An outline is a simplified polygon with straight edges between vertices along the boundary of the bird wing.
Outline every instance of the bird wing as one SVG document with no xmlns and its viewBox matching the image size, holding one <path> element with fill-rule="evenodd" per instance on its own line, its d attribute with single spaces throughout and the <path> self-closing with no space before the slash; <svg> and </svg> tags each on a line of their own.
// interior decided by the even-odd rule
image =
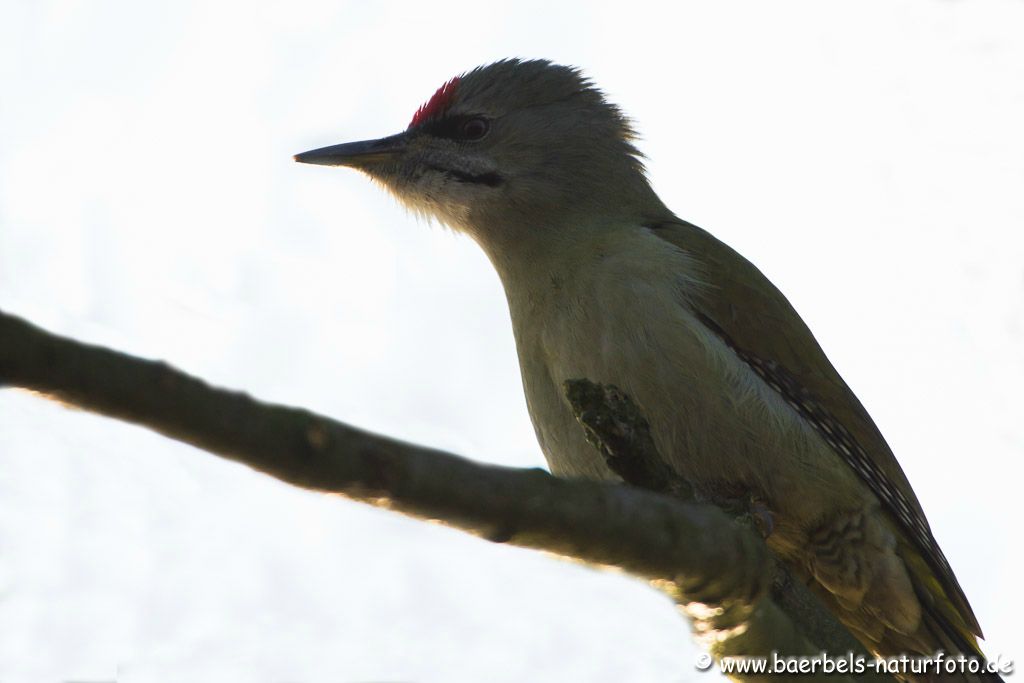
<svg viewBox="0 0 1024 683">
<path fill-rule="evenodd" d="M 832 365 L 811 332 L 787 299 L 754 265 L 705 230 L 675 218 L 645 225 L 652 233 L 694 258 L 703 270 L 704 291 L 692 304 L 704 324 L 728 344 L 736 354 L 804 416 L 877 496 L 905 543 L 907 565 L 917 584 L 927 590 L 926 602 L 937 602 L 943 610 L 965 637 L 982 634 L 978 622 L 948 563 L 933 536 L 918 499 L 894 455 L 868 413 Z"/>
</svg>

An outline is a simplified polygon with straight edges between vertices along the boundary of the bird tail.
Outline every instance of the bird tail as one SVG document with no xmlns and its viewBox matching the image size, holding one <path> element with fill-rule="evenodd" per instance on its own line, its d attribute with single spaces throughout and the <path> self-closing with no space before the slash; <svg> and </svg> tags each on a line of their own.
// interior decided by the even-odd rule
<svg viewBox="0 0 1024 683">
<path fill-rule="evenodd" d="M 881 656 L 888 657 L 910 652 L 917 652 L 926 657 L 932 657 L 932 662 L 926 670 L 906 673 L 900 677 L 915 683 L 961 682 L 980 683 L 1001 683 L 1003 679 L 998 673 L 990 670 L 975 633 L 981 634 L 971 614 L 971 624 L 946 591 L 924 559 L 915 549 L 903 546 L 900 550 L 922 610 L 921 624 L 915 633 L 907 635 L 888 630 L 877 648 Z"/>
<path fill-rule="evenodd" d="M 925 606 L 921 626 L 911 639 L 890 631 L 877 647 L 877 654 L 883 657 L 897 657 L 907 652 L 922 651 L 913 645 L 924 642 L 928 642 L 928 660 L 919 665 L 907 664 L 896 677 L 912 683 L 1002 683 L 1003 679 L 998 673 L 988 670 L 986 659 L 973 639 L 969 640 L 949 624 L 948 620 L 930 606 Z"/>
</svg>

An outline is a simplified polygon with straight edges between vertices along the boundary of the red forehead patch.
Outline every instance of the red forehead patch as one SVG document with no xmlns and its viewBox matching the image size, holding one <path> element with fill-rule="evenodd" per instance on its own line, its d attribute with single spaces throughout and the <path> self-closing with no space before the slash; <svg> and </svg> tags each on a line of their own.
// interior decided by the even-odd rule
<svg viewBox="0 0 1024 683">
<path fill-rule="evenodd" d="M 432 118 L 440 116 L 450 105 L 459 82 L 460 78 L 456 76 L 440 87 L 427 102 L 418 108 L 413 117 L 409 125 L 410 129 Z"/>
</svg>

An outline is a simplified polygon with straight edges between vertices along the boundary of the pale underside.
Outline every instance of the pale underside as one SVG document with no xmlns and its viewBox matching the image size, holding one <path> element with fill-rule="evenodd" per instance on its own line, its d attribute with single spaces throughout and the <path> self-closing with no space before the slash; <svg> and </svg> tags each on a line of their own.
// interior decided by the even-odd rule
<svg viewBox="0 0 1024 683">
<path fill-rule="evenodd" d="M 659 450 L 674 468 L 710 499 L 755 499 L 773 512 L 775 525 L 767 543 L 802 575 L 813 577 L 848 613 L 845 619 L 871 641 L 881 640 L 886 629 L 912 635 L 921 623 L 921 608 L 897 550 L 895 537 L 875 495 L 811 425 L 701 320 L 691 304 L 708 286 L 695 258 L 638 225 L 605 232 L 575 261 L 537 259 L 515 276 L 532 284 L 516 287 L 510 302 L 527 401 L 538 439 L 553 471 L 558 475 L 598 478 L 614 477 L 597 451 L 586 440 L 563 395 L 562 382 L 579 377 L 620 387 L 637 403 L 649 421 Z"/>
</svg>

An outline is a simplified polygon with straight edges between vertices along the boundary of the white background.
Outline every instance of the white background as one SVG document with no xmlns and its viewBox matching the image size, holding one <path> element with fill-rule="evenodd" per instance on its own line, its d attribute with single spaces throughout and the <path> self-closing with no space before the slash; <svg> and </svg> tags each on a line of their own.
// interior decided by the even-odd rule
<svg viewBox="0 0 1024 683">
<path fill-rule="evenodd" d="M 637 121 L 655 187 L 676 213 L 710 230 L 753 260 L 788 294 L 890 440 L 926 509 L 934 529 L 988 633 L 988 652 L 1024 658 L 1020 632 L 1022 397 L 1024 362 L 1024 5 L 1020 2 L 831 2 L 572 3 L 140 2 L 0 0 L 0 306 L 55 331 L 174 364 L 218 384 L 246 389 L 260 398 L 304 406 L 364 427 L 497 463 L 542 466 L 525 408 L 503 295 L 486 259 L 469 240 L 412 219 L 366 179 L 351 171 L 295 165 L 290 155 L 310 148 L 397 132 L 440 83 L 473 66 L 506 56 L 544 57 L 581 66 Z M 678 681 L 699 679 L 687 627 L 665 599 L 642 584 L 287 486 L 139 429 L 57 407 L 22 391 L 0 392 L 0 680 L 249 681 Z"/>
</svg>

